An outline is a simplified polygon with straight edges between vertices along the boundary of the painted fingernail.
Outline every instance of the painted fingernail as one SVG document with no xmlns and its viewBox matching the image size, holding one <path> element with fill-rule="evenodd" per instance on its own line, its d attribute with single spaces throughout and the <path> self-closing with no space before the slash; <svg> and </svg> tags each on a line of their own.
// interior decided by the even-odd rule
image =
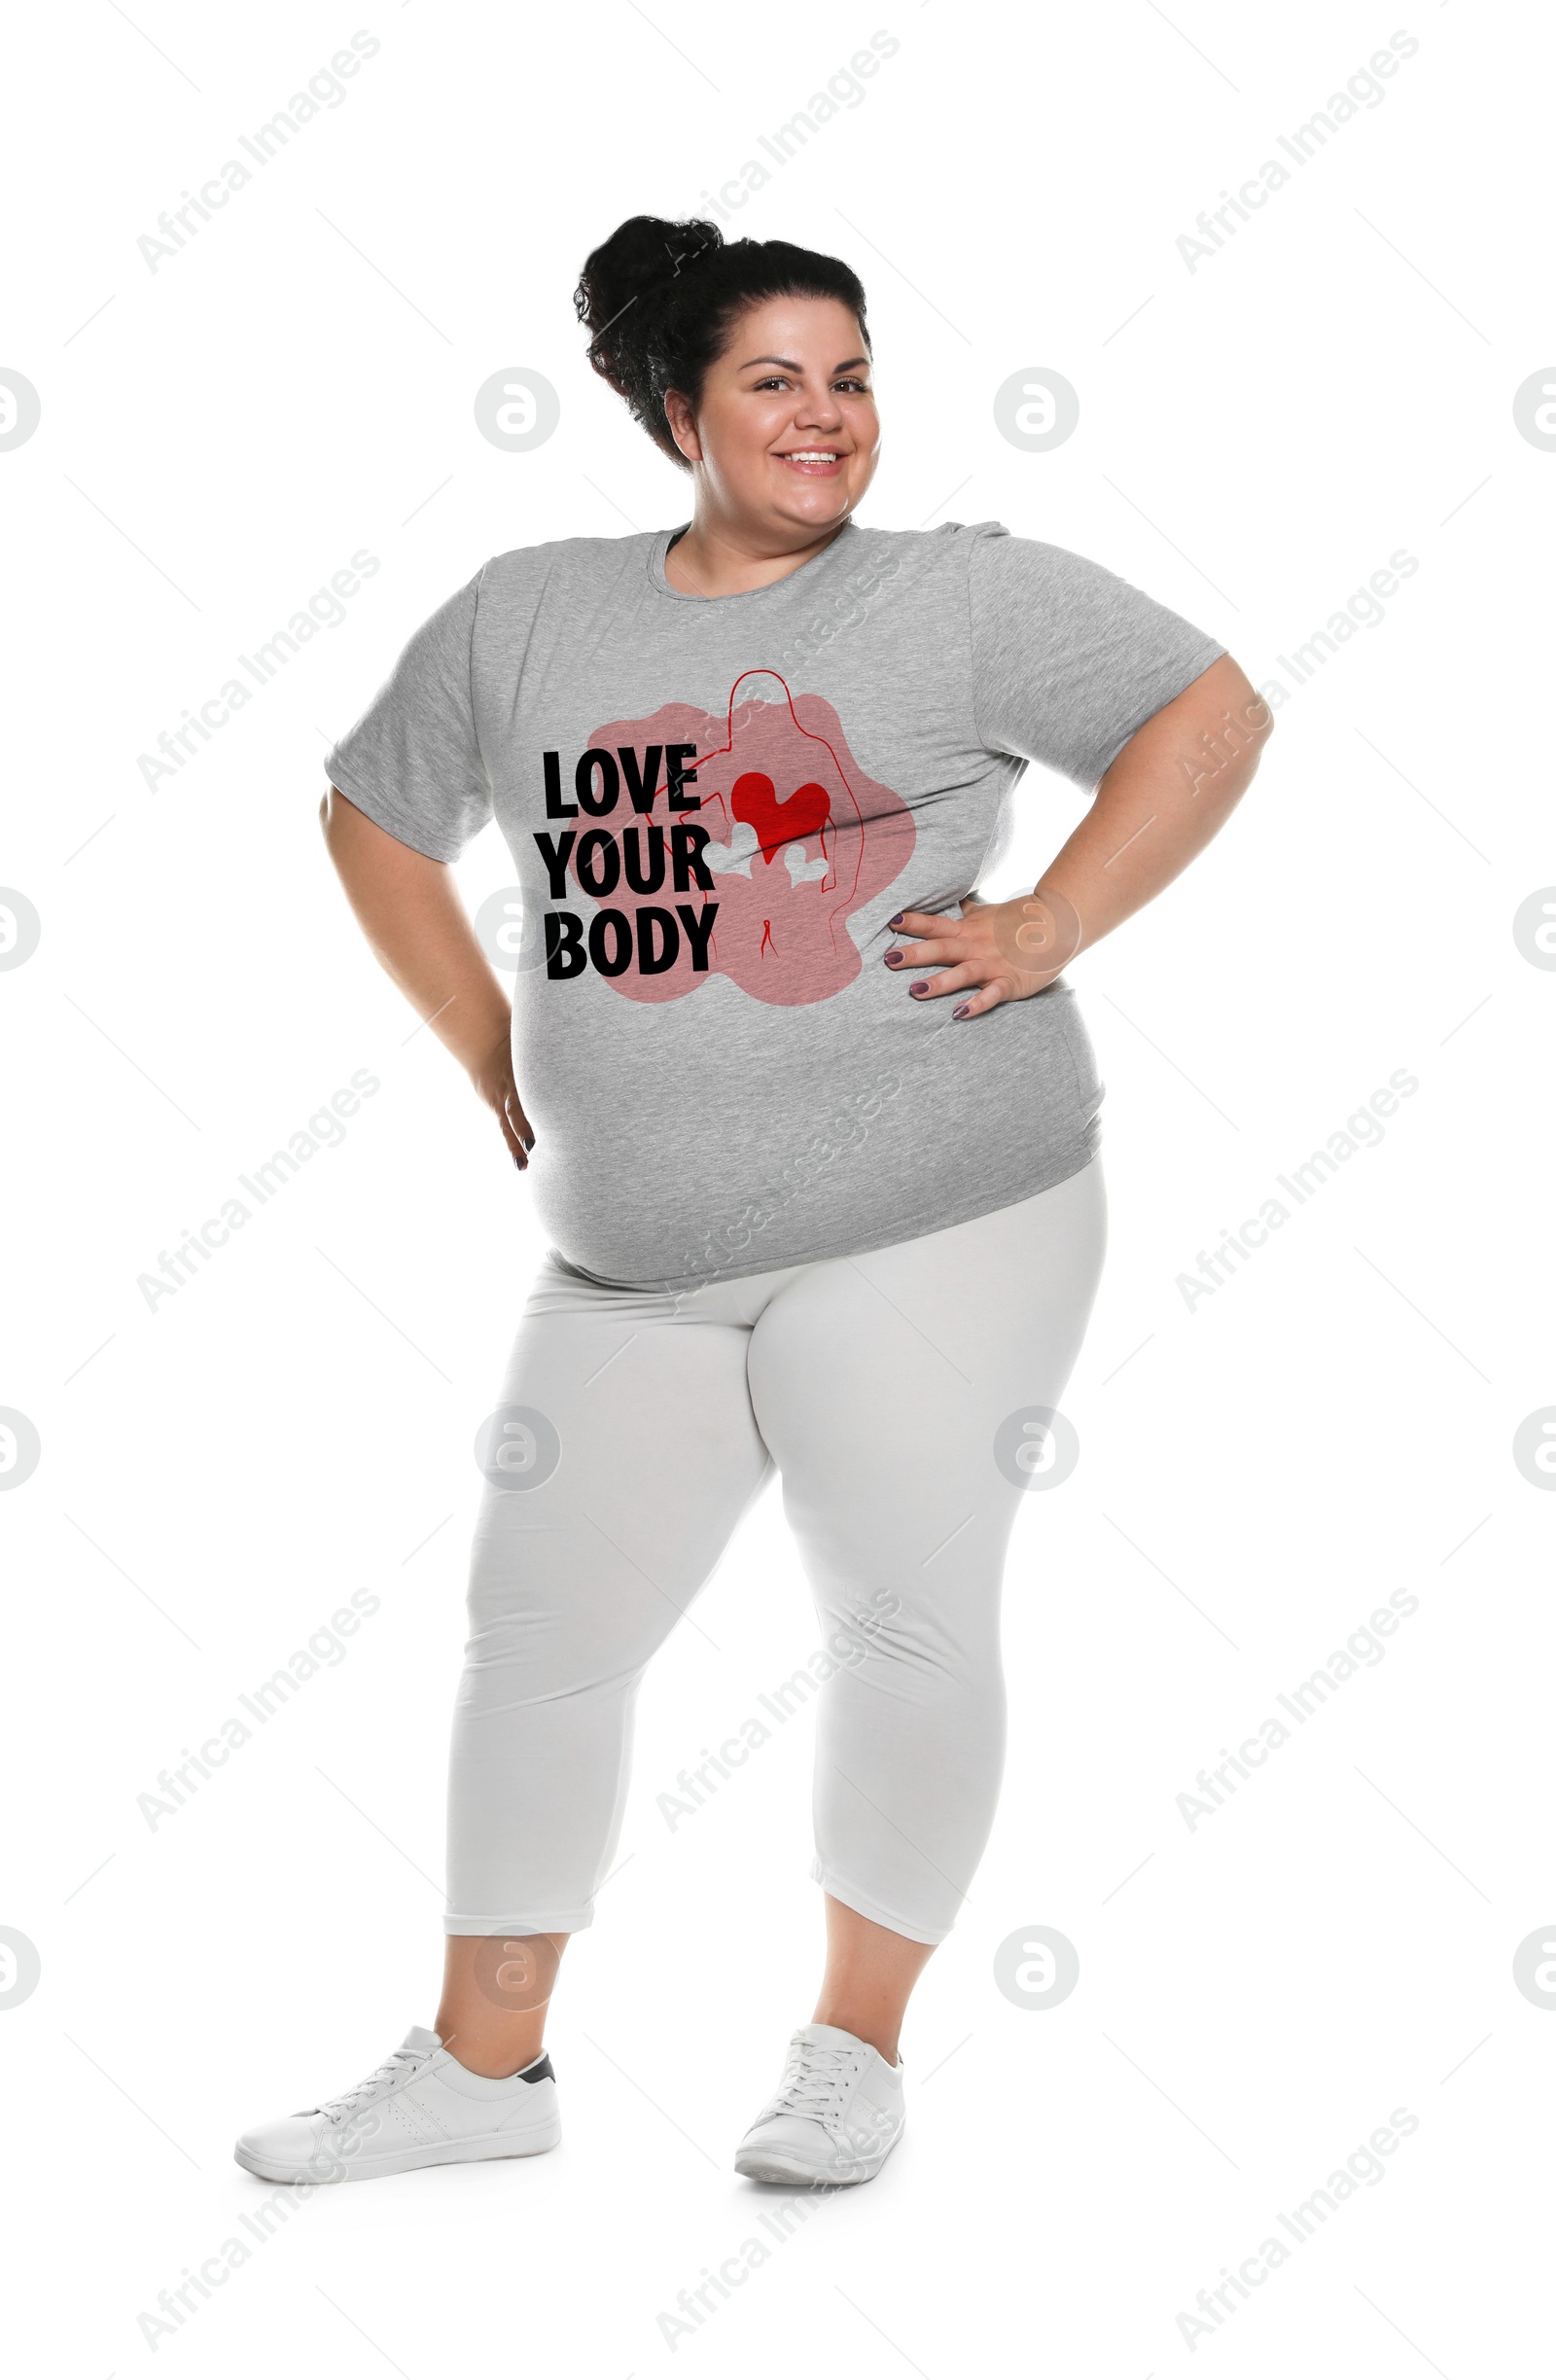
<svg viewBox="0 0 1556 2380">
<path fill-rule="evenodd" d="M 954 1018 L 958 1019 L 965 1018 L 971 1012 L 970 1004 L 964 1003 L 954 1009 L 952 1012 Z"/>
<path fill-rule="evenodd" d="M 915 981 L 910 987 L 910 996 L 921 997 L 928 991 L 928 984 L 923 981 Z"/>
<path fill-rule="evenodd" d="M 904 913 L 901 910 L 887 921 L 888 929 L 900 928 L 902 923 Z"/>
<path fill-rule="evenodd" d="M 890 967 L 900 967 L 903 961 L 903 954 L 902 950 L 894 947 L 885 953 L 885 964 Z"/>
</svg>

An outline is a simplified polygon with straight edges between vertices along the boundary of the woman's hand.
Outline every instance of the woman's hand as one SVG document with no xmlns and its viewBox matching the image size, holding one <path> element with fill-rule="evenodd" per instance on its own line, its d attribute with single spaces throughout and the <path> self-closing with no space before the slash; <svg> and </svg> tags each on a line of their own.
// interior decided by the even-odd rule
<svg viewBox="0 0 1556 2380">
<path fill-rule="evenodd" d="M 333 787 L 320 807 L 326 841 L 355 914 L 375 956 L 440 1041 L 463 1064 L 477 1092 L 497 1117 L 513 1165 L 524 1171 L 535 1137 L 518 1098 L 512 1068 L 510 998 L 477 942 L 453 882 L 451 868 L 401 843 Z"/>
<path fill-rule="evenodd" d="M 506 1028 L 499 1042 L 495 1044 L 485 1059 L 469 1070 L 477 1093 L 496 1115 L 512 1158 L 518 1170 L 526 1170 L 535 1136 L 520 1103 L 513 1075 L 510 1036 Z"/>
<path fill-rule="evenodd" d="M 923 999 L 956 993 L 969 994 L 951 1012 L 956 1020 L 979 1014 L 1006 1001 L 1028 998 L 1053 981 L 1083 941 L 1080 921 L 1071 904 L 1055 888 L 1045 885 L 1016 900 L 990 905 L 972 894 L 963 898 L 961 919 L 909 909 L 889 921 L 892 929 L 917 938 L 885 952 L 887 967 L 904 972 L 927 967 L 944 970 L 910 984 L 910 996 Z"/>
<path fill-rule="evenodd" d="M 967 896 L 960 920 L 907 909 L 890 920 L 891 928 L 917 938 L 884 953 L 890 968 L 942 970 L 909 987 L 919 1000 L 965 992 L 951 1015 L 963 1019 L 1043 989 L 1080 950 L 1091 946 L 1161 892 L 1218 833 L 1252 779 L 1272 724 L 1271 708 L 1229 656 L 1223 655 L 1131 735 L 1099 780 L 1088 812 L 1050 864 L 1034 894 L 995 905 Z"/>
</svg>

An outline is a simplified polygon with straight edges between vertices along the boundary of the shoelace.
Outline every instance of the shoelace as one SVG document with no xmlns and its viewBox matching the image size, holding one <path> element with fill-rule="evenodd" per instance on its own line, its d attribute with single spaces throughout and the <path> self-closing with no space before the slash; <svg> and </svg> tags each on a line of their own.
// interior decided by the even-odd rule
<svg viewBox="0 0 1556 2380">
<path fill-rule="evenodd" d="M 857 2063 L 856 2053 L 825 2044 L 806 2044 L 799 2052 L 796 2071 L 784 2080 L 769 2110 L 774 2114 L 791 2113 L 818 2118 L 824 2116 L 854 2073 Z"/>
<path fill-rule="evenodd" d="M 401 2079 L 403 2075 L 422 2063 L 427 2053 L 401 2048 L 397 2050 L 376 2070 L 345 2094 L 321 2103 L 318 2112 L 334 2122 L 340 2114 L 352 2112 L 360 2102 L 378 2093 L 380 2089 Z"/>
</svg>

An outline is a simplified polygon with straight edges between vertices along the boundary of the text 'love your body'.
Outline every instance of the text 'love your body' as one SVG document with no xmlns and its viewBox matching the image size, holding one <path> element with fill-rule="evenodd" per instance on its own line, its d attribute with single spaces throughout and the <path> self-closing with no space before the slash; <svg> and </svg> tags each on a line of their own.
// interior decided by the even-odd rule
<svg viewBox="0 0 1556 2380">
<path fill-rule="evenodd" d="M 552 980 L 579 977 L 590 967 L 603 976 L 664 974 L 677 964 L 685 936 L 693 972 L 706 972 L 718 902 L 650 905 L 646 897 L 666 891 L 711 893 L 715 883 L 700 855 L 711 835 L 700 823 L 655 823 L 650 816 L 662 790 L 668 812 L 695 811 L 702 799 L 684 790 L 696 781 L 693 744 L 609 749 L 590 748 L 578 759 L 573 777 L 573 799 L 565 800 L 559 752 L 543 753 L 547 819 L 560 821 L 620 816 L 619 827 L 562 826 L 535 834 L 552 902 L 569 900 L 573 882 L 597 903 L 605 903 L 621 887 L 646 899 L 629 909 L 599 906 L 588 922 L 573 908 L 549 909 L 545 916 L 546 973 Z M 642 823 L 624 824 L 628 809 Z"/>
</svg>

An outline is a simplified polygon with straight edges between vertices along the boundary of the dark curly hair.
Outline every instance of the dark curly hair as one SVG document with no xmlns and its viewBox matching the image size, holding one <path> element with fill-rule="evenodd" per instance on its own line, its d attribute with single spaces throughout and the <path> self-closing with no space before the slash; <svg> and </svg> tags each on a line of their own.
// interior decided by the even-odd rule
<svg viewBox="0 0 1556 2380">
<path fill-rule="evenodd" d="M 850 309 L 858 320 L 866 354 L 870 352 L 863 284 L 842 261 L 779 240 L 725 240 L 716 225 L 695 219 L 678 223 L 637 215 L 623 222 L 586 260 L 574 298 L 579 320 L 592 333 L 587 353 L 592 368 L 621 398 L 663 453 L 684 469 L 691 468 L 674 441 L 664 409 L 665 393 L 674 388 L 697 407 L 708 369 L 725 347 L 740 314 L 753 303 L 779 297 L 834 298 Z"/>
</svg>

